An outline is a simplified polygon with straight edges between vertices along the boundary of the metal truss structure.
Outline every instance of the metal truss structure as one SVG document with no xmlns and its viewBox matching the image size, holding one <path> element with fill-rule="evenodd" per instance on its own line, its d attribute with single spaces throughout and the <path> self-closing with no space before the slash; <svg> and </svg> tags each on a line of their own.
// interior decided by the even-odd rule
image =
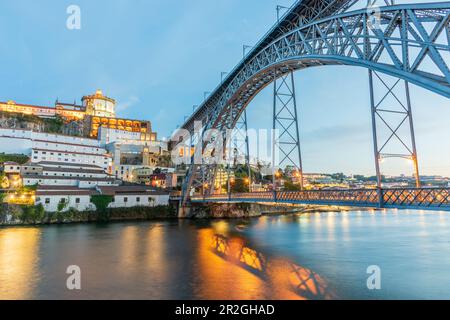
<svg viewBox="0 0 450 320">
<path fill-rule="evenodd" d="M 380 6 L 377 23 L 373 25 L 373 13 L 366 9 L 351 11 L 347 11 L 358 0 L 299 0 L 291 8 L 228 75 L 206 100 L 182 126 L 188 132 L 194 132 L 194 122 L 200 121 L 205 129 L 216 129 L 220 131 L 235 127 L 238 120 L 248 105 L 259 92 L 271 83 L 294 71 L 316 66 L 335 65 L 346 65 L 366 68 L 377 74 L 382 74 L 404 80 L 407 89 L 409 82 L 450 99 L 450 2 Z M 199 173 L 205 174 L 208 170 L 191 166 L 185 181 L 183 203 L 189 199 L 185 191 L 192 190 L 192 182 L 198 179 Z M 404 104 L 408 114 L 408 122 L 411 118 L 410 103 Z M 407 154 L 412 154 L 417 163 L 417 154 L 412 146 Z M 202 150 L 207 149 L 207 143 L 202 142 L 197 149 Z M 376 154 L 382 153 L 377 146 Z M 374 100 L 372 108 L 376 105 Z"/>
<path fill-rule="evenodd" d="M 298 173 L 299 184 L 303 189 L 303 174 L 301 154 L 298 120 L 297 101 L 296 97 L 294 77 L 293 72 L 291 72 L 282 76 L 274 81 L 273 108 L 273 146 L 272 155 L 273 177 L 273 184 L 275 190 L 277 180 L 275 172 L 280 168 L 290 166 Z"/>
<path fill-rule="evenodd" d="M 248 132 L 247 111 L 246 113 L 245 109 L 240 118 L 237 122 L 235 128 L 233 128 L 232 136 L 230 138 L 229 148 L 231 149 L 231 154 L 229 154 L 231 162 L 233 162 L 229 164 L 236 168 L 240 164 L 244 164 L 247 168 L 247 174 L 251 182 L 252 178 L 250 164 L 250 152 Z"/>
<path fill-rule="evenodd" d="M 353 207 L 376 208 L 414 209 L 427 210 L 431 210 L 450 211 L 450 188 L 399 188 L 397 189 L 384 189 L 332 190 L 297 191 L 291 192 L 264 192 L 254 193 L 234 194 L 228 197 L 221 195 L 213 195 L 203 198 L 193 197 L 192 201 L 198 203 L 219 202 L 244 203 L 248 202 L 255 203 L 274 203 L 285 204 L 349 206 Z"/>
<path fill-rule="evenodd" d="M 415 138 L 413 121 L 409 86 L 408 82 L 397 79 L 390 85 L 387 78 L 381 74 L 370 70 L 369 73 L 369 80 L 371 103 L 372 124 L 374 144 L 376 174 L 378 187 L 382 189 L 382 178 L 380 165 L 386 158 L 401 158 L 412 161 L 414 168 L 414 173 L 416 181 L 416 187 L 420 188 L 420 180 L 418 160 Z M 377 97 L 375 93 L 375 81 L 379 82 L 382 89 L 382 94 Z M 380 132 L 383 128 L 388 133 L 382 141 L 380 138 Z M 403 84 L 404 87 L 400 88 L 400 93 L 396 93 L 395 89 Z M 409 136 L 411 141 L 406 141 L 405 136 Z M 404 94 L 404 97 L 400 97 L 399 94 Z M 390 102 L 386 103 L 390 97 Z"/>
</svg>

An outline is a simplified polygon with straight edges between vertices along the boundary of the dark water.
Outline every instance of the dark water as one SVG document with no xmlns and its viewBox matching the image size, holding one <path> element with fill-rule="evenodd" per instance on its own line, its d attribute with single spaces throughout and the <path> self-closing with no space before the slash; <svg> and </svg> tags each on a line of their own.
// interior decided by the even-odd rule
<svg viewBox="0 0 450 320">
<path fill-rule="evenodd" d="M 384 212 L 319 213 L 297 216 L 269 217 L 243 221 L 163 221 L 144 223 L 125 223 L 102 225 L 55 226 L 40 228 L 0 228 L 0 299 L 238 299 L 427 299 L 450 299 L 450 214 L 437 212 L 399 211 Z M 78 265 L 81 269 L 82 291 L 69 291 L 66 287 L 66 268 L 71 265 Z M 367 267 L 377 265 L 381 270 L 381 290 L 370 291 L 367 287 Z"/>
</svg>

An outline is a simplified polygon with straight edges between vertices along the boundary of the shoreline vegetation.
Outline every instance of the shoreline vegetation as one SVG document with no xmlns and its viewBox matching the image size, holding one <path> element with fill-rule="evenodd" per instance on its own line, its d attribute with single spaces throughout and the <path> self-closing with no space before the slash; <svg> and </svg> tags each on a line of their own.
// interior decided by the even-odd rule
<svg viewBox="0 0 450 320">
<path fill-rule="evenodd" d="M 73 224 L 86 223 L 105 223 L 135 221 L 145 221 L 160 220 L 179 219 L 176 206 L 172 205 L 165 206 L 145 207 L 111 208 L 100 206 L 101 210 L 91 211 L 78 211 L 72 208 L 65 211 L 51 212 L 45 212 L 42 206 L 13 205 L 4 203 L 0 205 L 0 227 L 29 226 L 39 226 Z M 319 207 L 301 207 L 303 208 L 276 206 L 270 206 L 259 204 L 238 204 L 226 205 L 214 204 L 216 205 L 194 207 L 191 215 L 185 218 L 195 220 L 236 219 L 257 218 L 263 216 L 299 215 L 304 214 L 330 212 L 348 212 L 351 208 Z M 369 209 L 365 210 L 361 208 L 360 211 L 369 211 Z"/>
<path fill-rule="evenodd" d="M 40 226 L 62 224 L 89 223 L 99 222 L 104 223 L 120 221 L 145 221 L 163 219 L 174 219 L 178 218 L 176 208 L 170 205 L 168 206 L 142 207 L 116 208 L 92 211 L 78 211 L 72 208 L 64 212 L 46 212 L 39 206 L 30 206 L 3 204 L 0 207 L 0 227 L 17 226 Z"/>
</svg>

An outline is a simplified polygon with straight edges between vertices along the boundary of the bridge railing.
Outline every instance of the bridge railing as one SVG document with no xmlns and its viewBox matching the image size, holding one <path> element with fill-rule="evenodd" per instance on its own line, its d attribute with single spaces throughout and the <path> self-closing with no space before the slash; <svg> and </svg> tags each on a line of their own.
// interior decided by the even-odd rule
<svg viewBox="0 0 450 320">
<path fill-rule="evenodd" d="M 450 188 L 401 188 L 397 189 L 364 189 L 342 190 L 319 190 L 297 191 L 263 192 L 228 194 L 201 196 L 192 197 L 190 201 L 197 202 L 268 202 L 292 204 L 338 205 L 343 206 L 401 208 L 433 209 L 442 210 L 450 210 Z"/>
<path fill-rule="evenodd" d="M 383 206 L 388 207 L 396 207 L 400 206 L 424 208 L 450 209 L 450 188 L 417 188 L 413 189 L 387 189 L 383 190 Z"/>
</svg>

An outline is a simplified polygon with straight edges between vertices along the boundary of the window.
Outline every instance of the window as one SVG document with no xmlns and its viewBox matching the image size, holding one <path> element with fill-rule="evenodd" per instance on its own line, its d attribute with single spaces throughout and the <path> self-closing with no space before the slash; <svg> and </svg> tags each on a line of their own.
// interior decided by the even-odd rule
<svg viewBox="0 0 450 320">
<path fill-rule="evenodd" d="M 45 204 L 50 204 L 50 198 L 45 198 Z"/>
<path fill-rule="evenodd" d="M 128 197 L 124 197 L 124 202 L 127 203 L 128 201 Z"/>
<path fill-rule="evenodd" d="M 140 197 L 137 197 L 136 200 L 137 203 L 141 202 L 140 201 Z"/>
<path fill-rule="evenodd" d="M 80 198 L 76 198 L 75 201 L 76 204 L 79 204 L 80 202 Z"/>
<path fill-rule="evenodd" d="M 66 199 L 65 198 L 61 198 L 60 201 L 61 204 L 65 204 L 66 203 Z"/>
</svg>

